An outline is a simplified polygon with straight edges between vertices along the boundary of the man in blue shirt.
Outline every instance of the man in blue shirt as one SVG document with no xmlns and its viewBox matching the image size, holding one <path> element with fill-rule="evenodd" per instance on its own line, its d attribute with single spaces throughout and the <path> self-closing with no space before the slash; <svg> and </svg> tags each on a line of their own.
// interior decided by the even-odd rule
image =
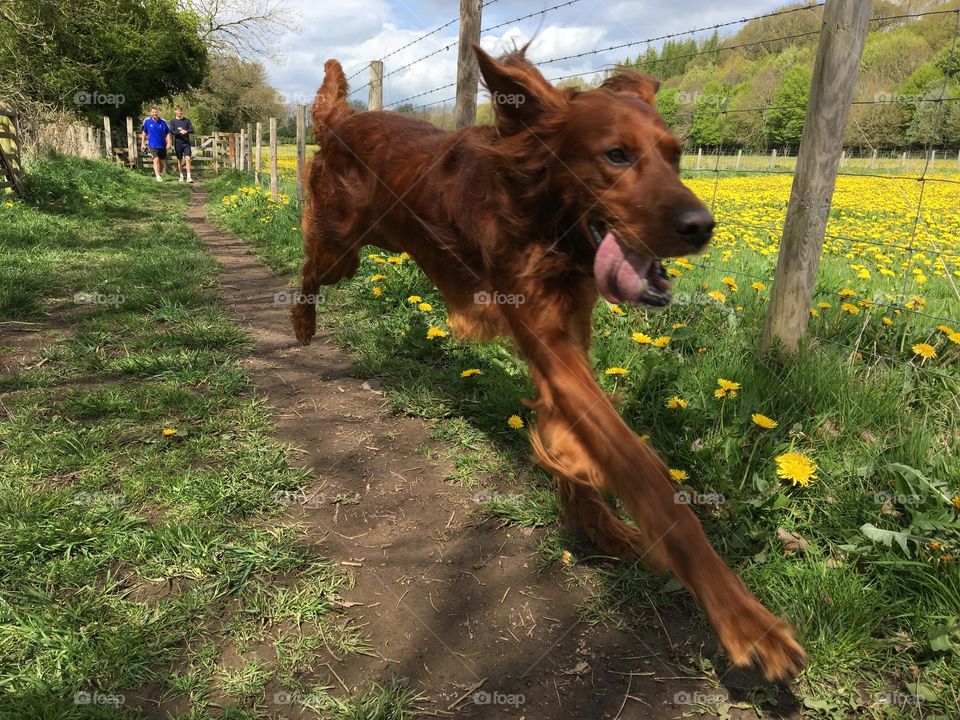
<svg viewBox="0 0 960 720">
<path fill-rule="evenodd" d="M 142 127 L 142 138 L 141 149 L 149 151 L 152 157 L 156 180 L 160 182 L 166 167 L 166 150 L 171 147 L 171 132 L 166 122 L 159 115 L 159 108 L 151 105 L 149 117 L 144 120 Z"/>
</svg>

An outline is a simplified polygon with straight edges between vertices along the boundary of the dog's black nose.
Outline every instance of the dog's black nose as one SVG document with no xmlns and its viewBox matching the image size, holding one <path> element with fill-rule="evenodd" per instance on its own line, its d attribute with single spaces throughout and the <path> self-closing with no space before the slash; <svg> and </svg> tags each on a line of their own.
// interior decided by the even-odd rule
<svg viewBox="0 0 960 720">
<path fill-rule="evenodd" d="M 704 207 L 684 208 L 676 213 L 674 221 L 674 231 L 682 240 L 695 247 L 701 247 L 707 244 L 711 239 L 715 224 L 712 214 Z"/>
</svg>

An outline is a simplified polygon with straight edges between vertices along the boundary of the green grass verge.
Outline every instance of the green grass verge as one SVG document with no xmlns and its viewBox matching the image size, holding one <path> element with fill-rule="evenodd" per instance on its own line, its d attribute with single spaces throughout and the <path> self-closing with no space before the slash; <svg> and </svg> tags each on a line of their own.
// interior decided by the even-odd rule
<svg viewBox="0 0 960 720">
<path fill-rule="evenodd" d="M 309 549 L 304 529 L 284 519 L 282 498 L 305 487 L 309 475 L 288 465 L 286 449 L 273 439 L 270 412 L 252 390 L 240 362 L 248 340 L 219 307 L 211 288 L 219 268 L 184 219 L 189 188 L 148 178 L 103 163 L 57 157 L 29 167 L 26 197 L 0 206 L 0 322 L 39 331 L 28 370 L 0 377 L 0 718 L 138 718 L 129 701 L 143 688 L 186 709 L 178 718 L 259 717 L 272 692 L 310 693 L 331 708 L 330 718 L 405 718 L 413 700 L 398 687 L 373 688 L 369 695 L 337 700 L 330 689 L 312 687 L 316 664 L 329 644 L 343 654 L 364 649 L 364 640 L 332 610 L 339 593 L 352 579 Z M 12 341 L 1 349 L 6 359 L 20 352 Z M 240 659 L 239 668 L 223 660 L 230 652 Z M 369 710 L 379 697 L 385 710 Z"/>
</svg>

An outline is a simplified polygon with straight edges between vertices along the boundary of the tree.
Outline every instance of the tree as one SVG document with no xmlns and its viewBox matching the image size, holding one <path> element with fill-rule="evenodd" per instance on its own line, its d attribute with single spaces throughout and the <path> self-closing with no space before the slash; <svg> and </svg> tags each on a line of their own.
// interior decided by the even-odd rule
<svg viewBox="0 0 960 720">
<path fill-rule="evenodd" d="M 202 108 L 201 112 L 208 113 L 214 128 L 223 131 L 238 131 L 249 122 L 261 121 L 270 117 L 285 117 L 287 113 L 277 93 L 267 82 L 266 73 L 262 65 L 233 56 L 215 54 L 210 57 L 210 74 L 200 89 L 190 95 L 191 102 Z"/>
<path fill-rule="evenodd" d="M 799 65 L 792 68 L 785 76 L 773 99 L 773 107 L 768 111 L 765 123 L 767 135 L 772 143 L 794 149 L 799 146 L 812 82 L 812 70 L 808 67 Z"/>
<path fill-rule="evenodd" d="M 43 108 L 67 109 L 90 117 L 107 115 L 116 121 L 134 113 L 142 103 L 187 89 L 203 80 L 207 69 L 207 52 L 200 38 L 198 16 L 179 9 L 175 0 L 5 0 L 0 6 L 0 22 L 7 31 L 0 34 L 0 95 L 27 110 Z"/>
<path fill-rule="evenodd" d="M 722 145 L 728 136 L 726 125 L 727 116 L 723 111 L 727 108 L 731 95 L 731 88 L 721 83 L 714 81 L 705 85 L 693 104 L 694 108 L 691 131 L 692 140 L 699 145 L 714 147 Z"/>
<path fill-rule="evenodd" d="M 280 57 L 279 40 L 285 32 L 295 29 L 295 23 L 291 20 L 292 14 L 284 0 L 182 0 L 184 5 L 201 19 L 201 37 L 213 53 L 227 55 L 234 55 L 250 61 L 260 58 L 276 59 Z"/>
</svg>

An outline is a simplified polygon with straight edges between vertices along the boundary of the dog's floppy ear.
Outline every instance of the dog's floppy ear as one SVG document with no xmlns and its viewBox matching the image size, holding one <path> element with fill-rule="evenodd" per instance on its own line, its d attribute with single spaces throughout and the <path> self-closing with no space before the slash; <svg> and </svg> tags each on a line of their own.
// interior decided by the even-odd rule
<svg viewBox="0 0 960 720">
<path fill-rule="evenodd" d="M 491 103 L 496 116 L 497 126 L 503 135 L 513 134 L 533 125 L 545 113 L 562 109 L 566 103 L 566 96 L 551 84 L 524 55 L 525 47 L 509 53 L 496 60 L 477 45 L 474 45 L 484 83 L 491 95 Z"/>
<path fill-rule="evenodd" d="M 624 68 L 620 68 L 617 73 L 606 79 L 600 86 L 618 92 L 630 93 L 638 96 L 642 100 L 651 106 L 655 106 L 655 97 L 660 85 L 659 81 L 653 76 Z"/>
</svg>

